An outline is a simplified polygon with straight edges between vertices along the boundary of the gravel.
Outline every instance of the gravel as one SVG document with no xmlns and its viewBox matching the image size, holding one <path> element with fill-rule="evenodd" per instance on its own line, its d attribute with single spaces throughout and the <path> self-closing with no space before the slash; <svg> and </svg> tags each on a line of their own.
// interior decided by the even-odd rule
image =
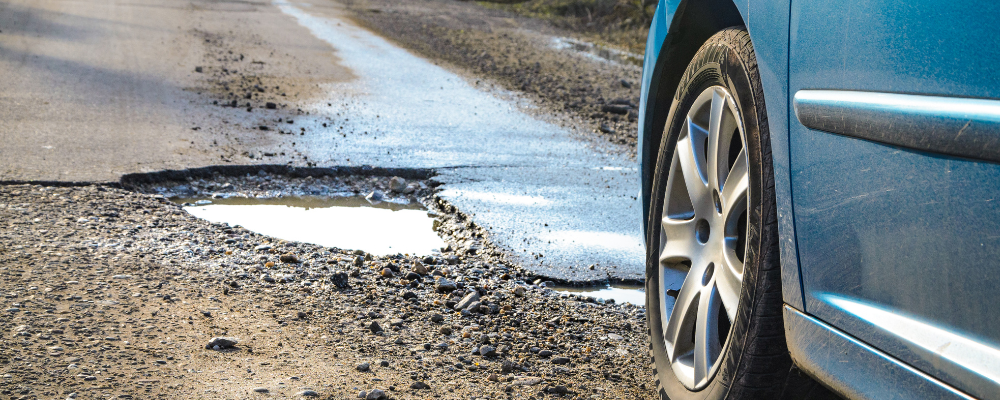
<svg viewBox="0 0 1000 400">
<path fill-rule="evenodd" d="M 275 239 L 238 227 L 201 221 L 157 194 L 143 194 L 105 186 L 55 187 L 35 185 L 3 185 L 0 194 L 0 293 L 9 312 L 0 317 L 0 365 L 9 378 L 0 379 L 0 397 L 64 398 L 73 391 L 87 398 L 247 398 L 259 387 L 276 397 L 292 397 L 308 388 L 325 398 L 381 398 L 433 397 L 452 398 L 537 396 L 541 388 L 563 386 L 585 398 L 654 398 L 642 309 L 628 304 L 598 304 L 584 297 L 561 294 L 531 283 L 539 279 L 510 264 L 489 245 L 487 233 L 471 226 L 460 212 L 431 196 L 422 198 L 439 220 L 438 231 L 453 250 L 474 244 L 482 249 L 476 255 L 450 250 L 429 255 L 380 256 Z M 479 312 L 459 313 L 453 308 L 472 293 L 479 293 Z M 422 279 L 409 281 L 402 273 L 384 279 L 378 272 L 390 268 L 418 273 Z M 216 351 L 205 351 L 235 338 L 240 342 Z M 299 263 L 280 262 L 281 255 L 294 255 Z M 176 190 L 177 184 L 154 184 L 166 191 Z M 477 346 L 486 356 L 468 356 Z M 354 368 L 368 362 L 367 373 Z M 412 388 L 417 381 L 430 387 Z"/>
</svg>

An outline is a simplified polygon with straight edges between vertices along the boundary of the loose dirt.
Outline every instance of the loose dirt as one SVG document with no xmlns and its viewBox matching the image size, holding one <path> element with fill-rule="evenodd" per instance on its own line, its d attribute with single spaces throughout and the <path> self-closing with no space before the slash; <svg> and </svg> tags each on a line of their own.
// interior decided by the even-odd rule
<svg viewBox="0 0 1000 400">
<path fill-rule="evenodd" d="M 366 398 L 653 398 L 642 309 L 629 305 L 599 304 L 590 299 L 555 293 L 500 257 L 482 238 L 483 231 L 423 188 L 404 196 L 420 197 L 440 222 L 438 230 L 450 246 L 437 255 L 374 257 L 362 252 L 277 240 L 239 228 L 196 219 L 162 197 L 102 186 L 64 187 L 12 185 L 0 187 L 0 289 L 5 303 L 0 314 L 0 397 L 29 399 L 40 398 L 357 398 L 362 391 Z M 240 187 L 302 188 L 322 185 L 367 190 L 388 186 L 388 178 L 285 181 L 282 177 L 250 176 Z M 205 348 L 213 337 L 237 338 L 234 348 Z M 203 187 L 196 180 L 167 186 Z"/>
</svg>

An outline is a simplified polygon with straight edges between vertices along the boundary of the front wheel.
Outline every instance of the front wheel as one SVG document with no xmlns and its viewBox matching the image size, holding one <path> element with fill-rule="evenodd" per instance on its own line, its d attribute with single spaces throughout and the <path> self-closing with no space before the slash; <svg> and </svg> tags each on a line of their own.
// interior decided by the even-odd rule
<svg viewBox="0 0 1000 400">
<path fill-rule="evenodd" d="M 779 399 L 791 365 L 783 334 L 776 211 L 768 127 L 763 94 L 750 37 L 744 28 L 729 28 L 711 37 L 699 50 L 685 72 L 671 106 L 655 169 L 647 235 L 647 308 L 652 354 L 661 397 L 674 400 L 695 399 Z"/>
</svg>

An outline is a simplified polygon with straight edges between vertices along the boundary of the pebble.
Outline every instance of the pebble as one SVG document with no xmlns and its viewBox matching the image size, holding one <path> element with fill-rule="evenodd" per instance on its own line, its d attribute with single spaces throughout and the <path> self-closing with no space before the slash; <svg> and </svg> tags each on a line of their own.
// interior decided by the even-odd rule
<svg viewBox="0 0 1000 400">
<path fill-rule="evenodd" d="M 453 332 L 452 328 L 451 328 L 447 326 L 442 326 L 440 330 L 440 333 L 444 335 L 451 335 Z"/>
<path fill-rule="evenodd" d="M 454 282 L 447 279 L 443 277 L 439 277 L 437 281 L 436 291 L 444 293 L 449 293 L 457 289 L 457 284 Z"/>
<path fill-rule="evenodd" d="M 372 333 L 377 333 L 384 330 L 383 329 L 380 325 L 379 325 L 377 321 L 372 321 L 368 328 Z"/>
<path fill-rule="evenodd" d="M 526 289 L 522 286 L 517 286 L 514 290 L 514 292 L 515 296 L 519 297 L 523 297 L 525 295 Z"/>
<path fill-rule="evenodd" d="M 561 365 L 568 364 L 570 361 L 570 359 L 566 357 L 556 357 L 552 359 L 552 363 L 554 364 Z"/>
<path fill-rule="evenodd" d="M 254 248 L 255 251 L 266 251 L 271 249 L 272 247 L 269 245 L 259 245 Z"/>
<path fill-rule="evenodd" d="M 430 322 L 438 323 L 442 322 L 444 319 L 444 317 L 440 314 L 433 314 L 430 319 L 432 321 Z"/>
<path fill-rule="evenodd" d="M 372 390 L 368 392 L 366 397 L 364 398 L 367 400 L 382 400 L 386 398 L 387 397 L 384 391 L 383 391 L 379 389 L 372 389 Z"/>
<path fill-rule="evenodd" d="M 366 372 L 370 370 L 370 364 L 366 362 L 364 363 L 362 363 L 356 366 L 356 370 L 360 371 L 361 372 Z"/>
<path fill-rule="evenodd" d="M 541 350 L 538 352 L 538 356 L 544 358 L 546 358 L 552 356 L 554 353 L 552 351 L 548 350 Z"/>
<path fill-rule="evenodd" d="M 253 391 L 259 393 L 268 393 L 269 391 L 270 390 L 264 387 L 256 387 L 258 388 L 254 388 Z"/>
<path fill-rule="evenodd" d="M 207 349 L 213 349 L 215 350 L 231 348 L 237 344 L 239 339 L 231 337 L 213 337 L 205 347 Z"/>
<path fill-rule="evenodd" d="M 481 356 L 486 357 L 492 357 L 497 355 L 495 347 L 488 345 L 484 345 L 479 348 L 479 352 Z"/>
<path fill-rule="evenodd" d="M 317 397 L 320 395 L 317 392 L 309 389 L 307 389 L 298 393 L 299 396 L 306 397 Z"/>
<path fill-rule="evenodd" d="M 389 182 L 389 189 L 394 192 L 399 192 L 403 191 L 406 187 L 406 182 L 404 178 L 398 177 L 392 177 Z"/>
<path fill-rule="evenodd" d="M 279 260 L 284 263 L 299 263 L 299 260 L 297 256 L 293 254 L 289 253 L 280 255 Z"/>
<path fill-rule="evenodd" d="M 456 311 L 460 311 L 470 306 L 471 304 L 479 302 L 480 298 L 479 292 L 474 290 L 465 296 L 454 308 Z"/>
<path fill-rule="evenodd" d="M 419 381 L 415 381 L 410 385 L 410 389 L 419 390 L 430 389 L 430 387 L 427 383 Z"/>
</svg>

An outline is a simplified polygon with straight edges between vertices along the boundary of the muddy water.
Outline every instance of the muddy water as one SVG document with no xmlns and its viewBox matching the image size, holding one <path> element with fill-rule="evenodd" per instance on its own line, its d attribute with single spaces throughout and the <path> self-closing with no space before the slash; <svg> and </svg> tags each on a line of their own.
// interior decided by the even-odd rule
<svg viewBox="0 0 1000 400">
<path fill-rule="evenodd" d="M 171 200 L 185 205 L 185 210 L 198 217 L 214 222 L 221 222 L 242 226 L 252 231 L 277 238 L 345 249 L 359 249 L 378 255 L 398 254 L 431 255 L 446 244 L 433 231 L 433 220 L 419 203 L 406 204 L 383 202 L 373 205 L 362 197 L 313 197 L 307 196 L 263 199 L 251 198 L 208 199 L 176 198 Z"/>
<path fill-rule="evenodd" d="M 570 293 L 594 298 L 607 300 L 612 299 L 617 303 L 629 303 L 641 307 L 645 307 L 645 294 L 644 287 L 640 285 L 615 285 L 588 287 L 556 286 L 552 288 L 559 292 Z"/>
</svg>

